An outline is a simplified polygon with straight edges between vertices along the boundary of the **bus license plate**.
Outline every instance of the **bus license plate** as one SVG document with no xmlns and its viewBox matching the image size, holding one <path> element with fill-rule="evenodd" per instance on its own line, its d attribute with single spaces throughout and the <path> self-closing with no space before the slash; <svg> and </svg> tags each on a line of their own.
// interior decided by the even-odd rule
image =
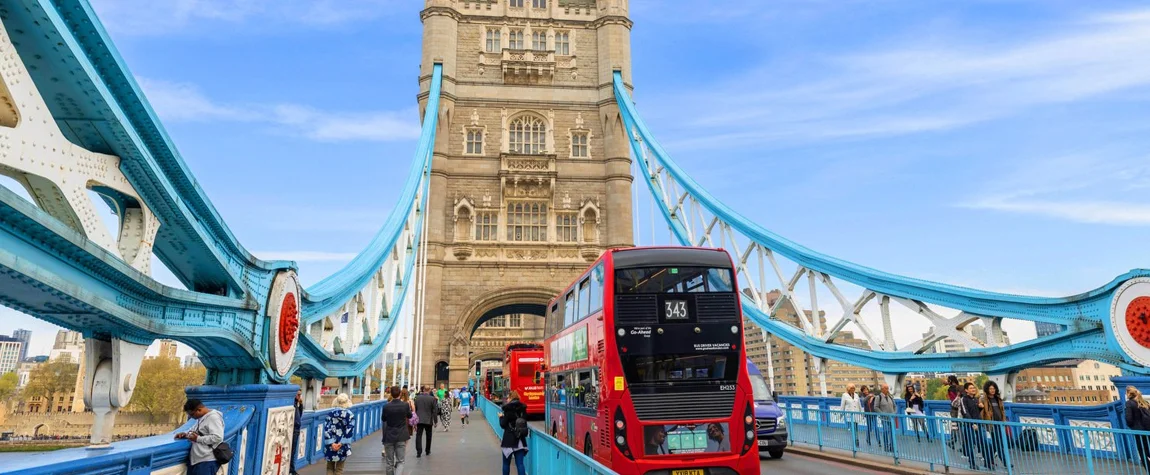
<svg viewBox="0 0 1150 475">
<path fill-rule="evenodd" d="M 672 470 L 670 475 L 704 475 L 704 470 L 700 469 L 696 469 L 692 470 Z"/>
</svg>

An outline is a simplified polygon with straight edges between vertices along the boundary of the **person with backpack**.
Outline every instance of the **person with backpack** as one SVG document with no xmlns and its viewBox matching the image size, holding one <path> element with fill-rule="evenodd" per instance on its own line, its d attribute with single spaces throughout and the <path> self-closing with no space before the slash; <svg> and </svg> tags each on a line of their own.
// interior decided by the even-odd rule
<svg viewBox="0 0 1150 475">
<path fill-rule="evenodd" d="M 1127 386 L 1126 390 L 1125 417 L 1127 428 L 1131 430 L 1144 431 L 1150 430 L 1150 404 L 1143 397 L 1141 392 L 1133 386 Z M 1150 436 L 1140 434 L 1134 436 L 1139 461 L 1147 470 L 1150 475 Z"/>
<path fill-rule="evenodd" d="M 193 419 L 197 422 L 189 432 L 175 433 L 175 439 L 185 439 L 191 442 L 188 463 L 187 475 L 214 475 L 218 470 L 221 464 L 228 462 L 217 457 L 216 450 L 222 444 L 225 431 L 223 415 L 218 410 L 208 409 L 199 399 L 188 399 L 184 406 L 184 410 L 189 419 Z"/>
<path fill-rule="evenodd" d="M 894 414 L 896 413 L 896 404 L 890 392 L 888 384 L 882 383 L 880 393 L 873 397 L 874 412 L 885 415 L 881 417 L 882 426 L 881 430 L 883 447 L 885 451 L 889 452 L 893 451 Z"/>
<path fill-rule="evenodd" d="M 350 397 L 345 393 L 341 393 L 334 399 L 333 406 L 337 409 L 327 415 L 324 425 L 324 435 L 323 444 L 327 475 L 343 475 L 344 465 L 347 459 L 352 454 L 351 447 L 352 439 L 355 433 L 355 416 L 349 409 L 351 405 Z"/>
<path fill-rule="evenodd" d="M 520 401 L 517 391 L 511 391 L 508 397 L 509 401 L 503 405 L 499 418 L 500 427 L 504 430 L 501 442 L 502 460 L 502 475 L 510 475 L 510 468 L 511 460 L 514 459 L 518 475 L 527 475 L 524 463 L 524 458 L 527 452 L 526 440 L 529 432 L 526 420 L 527 413 L 525 404 Z"/>
</svg>

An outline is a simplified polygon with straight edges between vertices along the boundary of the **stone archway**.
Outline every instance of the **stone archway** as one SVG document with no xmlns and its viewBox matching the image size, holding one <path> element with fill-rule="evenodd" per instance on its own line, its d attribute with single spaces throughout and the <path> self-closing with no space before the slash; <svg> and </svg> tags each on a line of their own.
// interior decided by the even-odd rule
<svg viewBox="0 0 1150 475">
<path fill-rule="evenodd" d="M 476 349 L 474 355 L 471 340 L 475 332 L 483 323 L 496 317 L 513 314 L 544 315 L 548 302 L 558 294 L 554 290 L 540 287 L 513 287 L 498 290 L 479 296 L 468 305 L 455 326 L 449 348 L 450 384 L 453 386 L 465 384 L 470 376 L 474 361 L 502 359 L 502 349 L 488 348 Z"/>
<path fill-rule="evenodd" d="M 34 427 L 33 432 L 33 438 L 39 437 L 42 433 L 46 434 L 49 428 L 46 424 L 40 423 Z"/>
</svg>

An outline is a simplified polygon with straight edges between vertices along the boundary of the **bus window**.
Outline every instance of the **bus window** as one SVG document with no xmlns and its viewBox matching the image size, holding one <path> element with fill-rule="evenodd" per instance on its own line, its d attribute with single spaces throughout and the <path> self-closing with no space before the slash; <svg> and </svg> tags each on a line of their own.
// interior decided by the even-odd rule
<svg viewBox="0 0 1150 475">
<path fill-rule="evenodd" d="M 588 315 L 591 308 L 590 297 L 590 287 L 591 287 L 589 279 L 584 279 L 579 285 L 579 313 L 575 314 L 577 315 L 576 321 L 580 320 Z"/>
<path fill-rule="evenodd" d="M 565 299 L 564 308 L 564 322 L 563 329 L 575 322 L 576 308 L 575 293 L 573 292 L 568 293 Z"/>
<path fill-rule="evenodd" d="M 697 292 L 733 292 L 731 269 L 720 268 L 688 267 L 650 267 L 642 268 L 623 269 L 616 271 L 616 293 L 625 294 L 674 293 Z"/>
<path fill-rule="evenodd" d="M 597 405 L 594 400 L 594 396 L 592 377 L 592 371 L 581 371 L 577 373 L 578 384 L 573 389 L 577 397 L 574 402 L 577 407 L 581 407 L 595 409 Z"/>
<path fill-rule="evenodd" d="M 600 264 L 593 269 L 591 273 L 590 299 L 589 314 L 599 310 L 603 308 L 603 288 L 604 284 L 603 271 L 603 265 Z"/>
<path fill-rule="evenodd" d="M 561 327 L 557 324 L 560 318 L 559 309 L 559 303 L 557 300 L 551 307 L 546 323 L 547 327 L 547 331 L 551 334 L 559 331 Z"/>
</svg>

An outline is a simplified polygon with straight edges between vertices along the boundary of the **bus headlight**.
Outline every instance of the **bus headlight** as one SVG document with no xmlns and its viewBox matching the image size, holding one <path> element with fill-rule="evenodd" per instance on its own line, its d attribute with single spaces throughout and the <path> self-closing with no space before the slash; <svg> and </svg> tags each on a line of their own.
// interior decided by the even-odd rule
<svg viewBox="0 0 1150 475">
<path fill-rule="evenodd" d="M 731 328 L 731 332 L 734 334 L 738 334 L 738 326 L 732 326 Z"/>
<path fill-rule="evenodd" d="M 745 405 L 744 418 L 744 430 L 746 434 L 746 439 L 740 453 L 741 455 L 745 455 L 753 448 L 757 449 L 755 427 L 757 421 L 755 420 L 752 406 L 750 402 Z"/>
<path fill-rule="evenodd" d="M 625 417 L 620 407 L 617 407 L 614 415 L 614 426 L 613 430 L 614 434 L 614 439 L 618 448 L 627 459 L 634 460 L 634 457 L 628 445 L 625 429 L 626 428 Z"/>
<path fill-rule="evenodd" d="M 748 431 L 746 432 L 746 436 L 747 440 L 751 440 L 754 439 L 755 435 L 754 431 L 752 430 L 753 431 Z"/>
</svg>

